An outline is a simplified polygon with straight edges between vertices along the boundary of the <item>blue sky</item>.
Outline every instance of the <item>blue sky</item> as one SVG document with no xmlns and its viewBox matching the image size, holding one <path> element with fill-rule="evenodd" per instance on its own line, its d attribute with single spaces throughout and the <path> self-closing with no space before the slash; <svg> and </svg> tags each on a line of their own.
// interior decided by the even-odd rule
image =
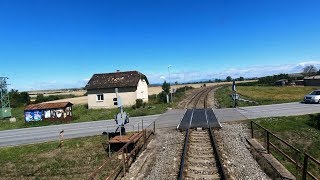
<svg viewBox="0 0 320 180">
<path fill-rule="evenodd" d="M 88 79 L 95 73 L 110 72 L 117 70 L 138 70 L 146 74 L 152 83 L 162 82 L 162 76 L 168 79 L 168 65 L 171 65 L 172 81 L 177 80 L 181 82 L 199 79 L 205 79 L 224 78 L 228 75 L 250 77 L 282 72 L 287 73 L 299 71 L 307 64 L 314 64 L 320 68 L 320 0 L 268 0 L 264 1 L 212 0 L 183 1 L 167 0 L 142 1 L 122 0 L 87 0 L 0 0 L 0 57 L 1 67 L 0 76 L 8 76 L 11 87 L 21 90 L 28 90 L 77 87 L 83 86 Z"/>
</svg>

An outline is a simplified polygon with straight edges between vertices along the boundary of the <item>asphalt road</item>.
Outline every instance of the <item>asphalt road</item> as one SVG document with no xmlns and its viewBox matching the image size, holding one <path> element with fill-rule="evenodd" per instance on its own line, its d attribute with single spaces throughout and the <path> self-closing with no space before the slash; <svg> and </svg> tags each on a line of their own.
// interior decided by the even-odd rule
<svg viewBox="0 0 320 180">
<path fill-rule="evenodd" d="M 64 139 L 72 138 L 89 136 L 96 135 L 100 135 L 104 131 L 110 132 L 115 131 L 116 127 L 117 127 L 114 120 L 101 120 L 99 121 L 86 122 L 80 123 L 76 123 L 56 125 L 39 127 L 30 128 L 26 128 L 0 131 L 0 146 L 13 146 L 18 145 L 35 143 L 55 140 L 59 140 L 59 131 L 64 130 Z M 150 115 L 152 116 L 131 117 L 129 124 L 125 125 L 127 131 L 137 130 L 142 128 L 142 120 L 144 128 L 149 125 L 161 115 Z"/>
<path fill-rule="evenodd" d="M 57 125 L 40 127 L 19 129 L 0 131 L 0 146 L 11 146 L 41 142 L 50 141 L 59 139 L 59 132 L 64 129 L 64 136 L 66 139 L 70 138 L 90 136 L 95 135 L 99 135 L 104 131 L 114 131 L 116 127 L 114 120 L 102 120 L 100 121 L 94 121 L 90 122 L 76 123 Z M 289 116 L 307 114 L 316 113 L 320 113 L 320 104 L 306 104 L 295 102 L 296 103 L 291 103 L 268 105 L 236 108 L 214 109 L 214 112 L 219 122 L 227 122 L 264 117 Z M 170 128 L 175 129 L 182 119 L 186 110 L 181 109 L 179 110 L 170 110 L 163 114 L 159 115 L 136 117 L 130 118 L 130 123 L 126 125 L 126 130 L 129 131 L 140 129 L 142 128 L 142 119 L 143 121 L 144 127 L 148 126 L 154 121 L 156 121 L 156 128 Z"/>
<path fill-rule="evenodd" d="M 239 120 L 252 119 L 267 117 L 291 116 L 307 114 L 320 113 L 320 104 L 306 104 L 298 102 L 295 102 L 291 103 L 276 104 L 270 105 L 255 106 L 247 107 L 233 108 L 219 109 L 215 109 L 214 111 L 217 116 L 218 120 L 221 122 L 235 121 Z"/>
</svg>

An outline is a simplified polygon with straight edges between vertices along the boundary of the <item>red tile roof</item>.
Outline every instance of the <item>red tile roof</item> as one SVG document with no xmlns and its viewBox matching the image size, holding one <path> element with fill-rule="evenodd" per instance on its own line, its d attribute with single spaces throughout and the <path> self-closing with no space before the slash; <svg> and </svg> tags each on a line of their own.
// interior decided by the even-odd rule
<svg viewBox="0 0 320 180">
<path fill-rule="evenodd" d="M 24 109 L 27 110 L 34 110 L 49 109 L 55 109 L 64 108 L 68 106 L 72 106 L 73 104 L 69 102 L 60 102 L 56 103 L 47 103 L 33 104 L 29 105 Z"/>
</svg>

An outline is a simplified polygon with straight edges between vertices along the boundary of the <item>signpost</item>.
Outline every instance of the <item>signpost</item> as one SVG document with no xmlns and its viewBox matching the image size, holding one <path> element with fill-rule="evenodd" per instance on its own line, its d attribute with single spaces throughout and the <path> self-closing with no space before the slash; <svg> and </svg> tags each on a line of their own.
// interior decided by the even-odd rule
<svg viewBox="0 0 320 180">
<path fill-rule="evenodd" d="M 234 80 L 232 86 L 233 95 L 232 93 L 232 98 L 234 101 L 234 107 L 235 109 L 238 105 L 239 96 L 236 91 L 236 84 Z"/>
</svg>

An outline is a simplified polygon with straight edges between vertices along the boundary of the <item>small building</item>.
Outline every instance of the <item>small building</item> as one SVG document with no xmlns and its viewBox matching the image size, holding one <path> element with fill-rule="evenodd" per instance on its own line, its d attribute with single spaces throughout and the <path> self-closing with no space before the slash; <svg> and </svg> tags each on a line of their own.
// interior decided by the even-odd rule
<svg viewBox="0 0 320 180">
<path fill-rule="evenodd" d="M 304 86 L 304 80 L 296 80 L 295 83 L 295 85 L 300 86 Z"/>
<path fill-rule="evenodd" d="M 60 102 L 58 103 L 48 103 L 32 104 L 27 106 L 24 110 L 24 112 L 25 122 L 38 121 L 48 120 L 53 121 L 71 121 L 72 119 L 72 106 L 73 104 L 69 102 Z"/>
<path fill-rule="evenodd" d="M 118 94 L 121 98 L 123 106 L 127 106 L 134 105 L 137 99 L 141 99 L 145 102 L 148 102 L 148 87 L 149 83 L 147 77 L 143 74 L 137 71 L 130 71 L 122 72 L 119 71 L 112 73 L 94 74 L 87 84 L 85 88 L 87 90 L 88 100 L 88 108 L 115 108 L 113 101 L 113 98 L 116 98 L 115 88 L 118 88 Z"/>
<path fill-rule="evenodd" d="M 274 84 L 277 86 L 283 86 L 288 85 L 288 80 L 286 79 L 279 79 L 281 80 L 277 80 Z"/>
<path fill-rule="evenodd" d="M 304 85 L 307 86 L 320 86 L 320 75 L 316 75 L 316 76 L 305 77 L 304 80 Z"/>
</svg>

